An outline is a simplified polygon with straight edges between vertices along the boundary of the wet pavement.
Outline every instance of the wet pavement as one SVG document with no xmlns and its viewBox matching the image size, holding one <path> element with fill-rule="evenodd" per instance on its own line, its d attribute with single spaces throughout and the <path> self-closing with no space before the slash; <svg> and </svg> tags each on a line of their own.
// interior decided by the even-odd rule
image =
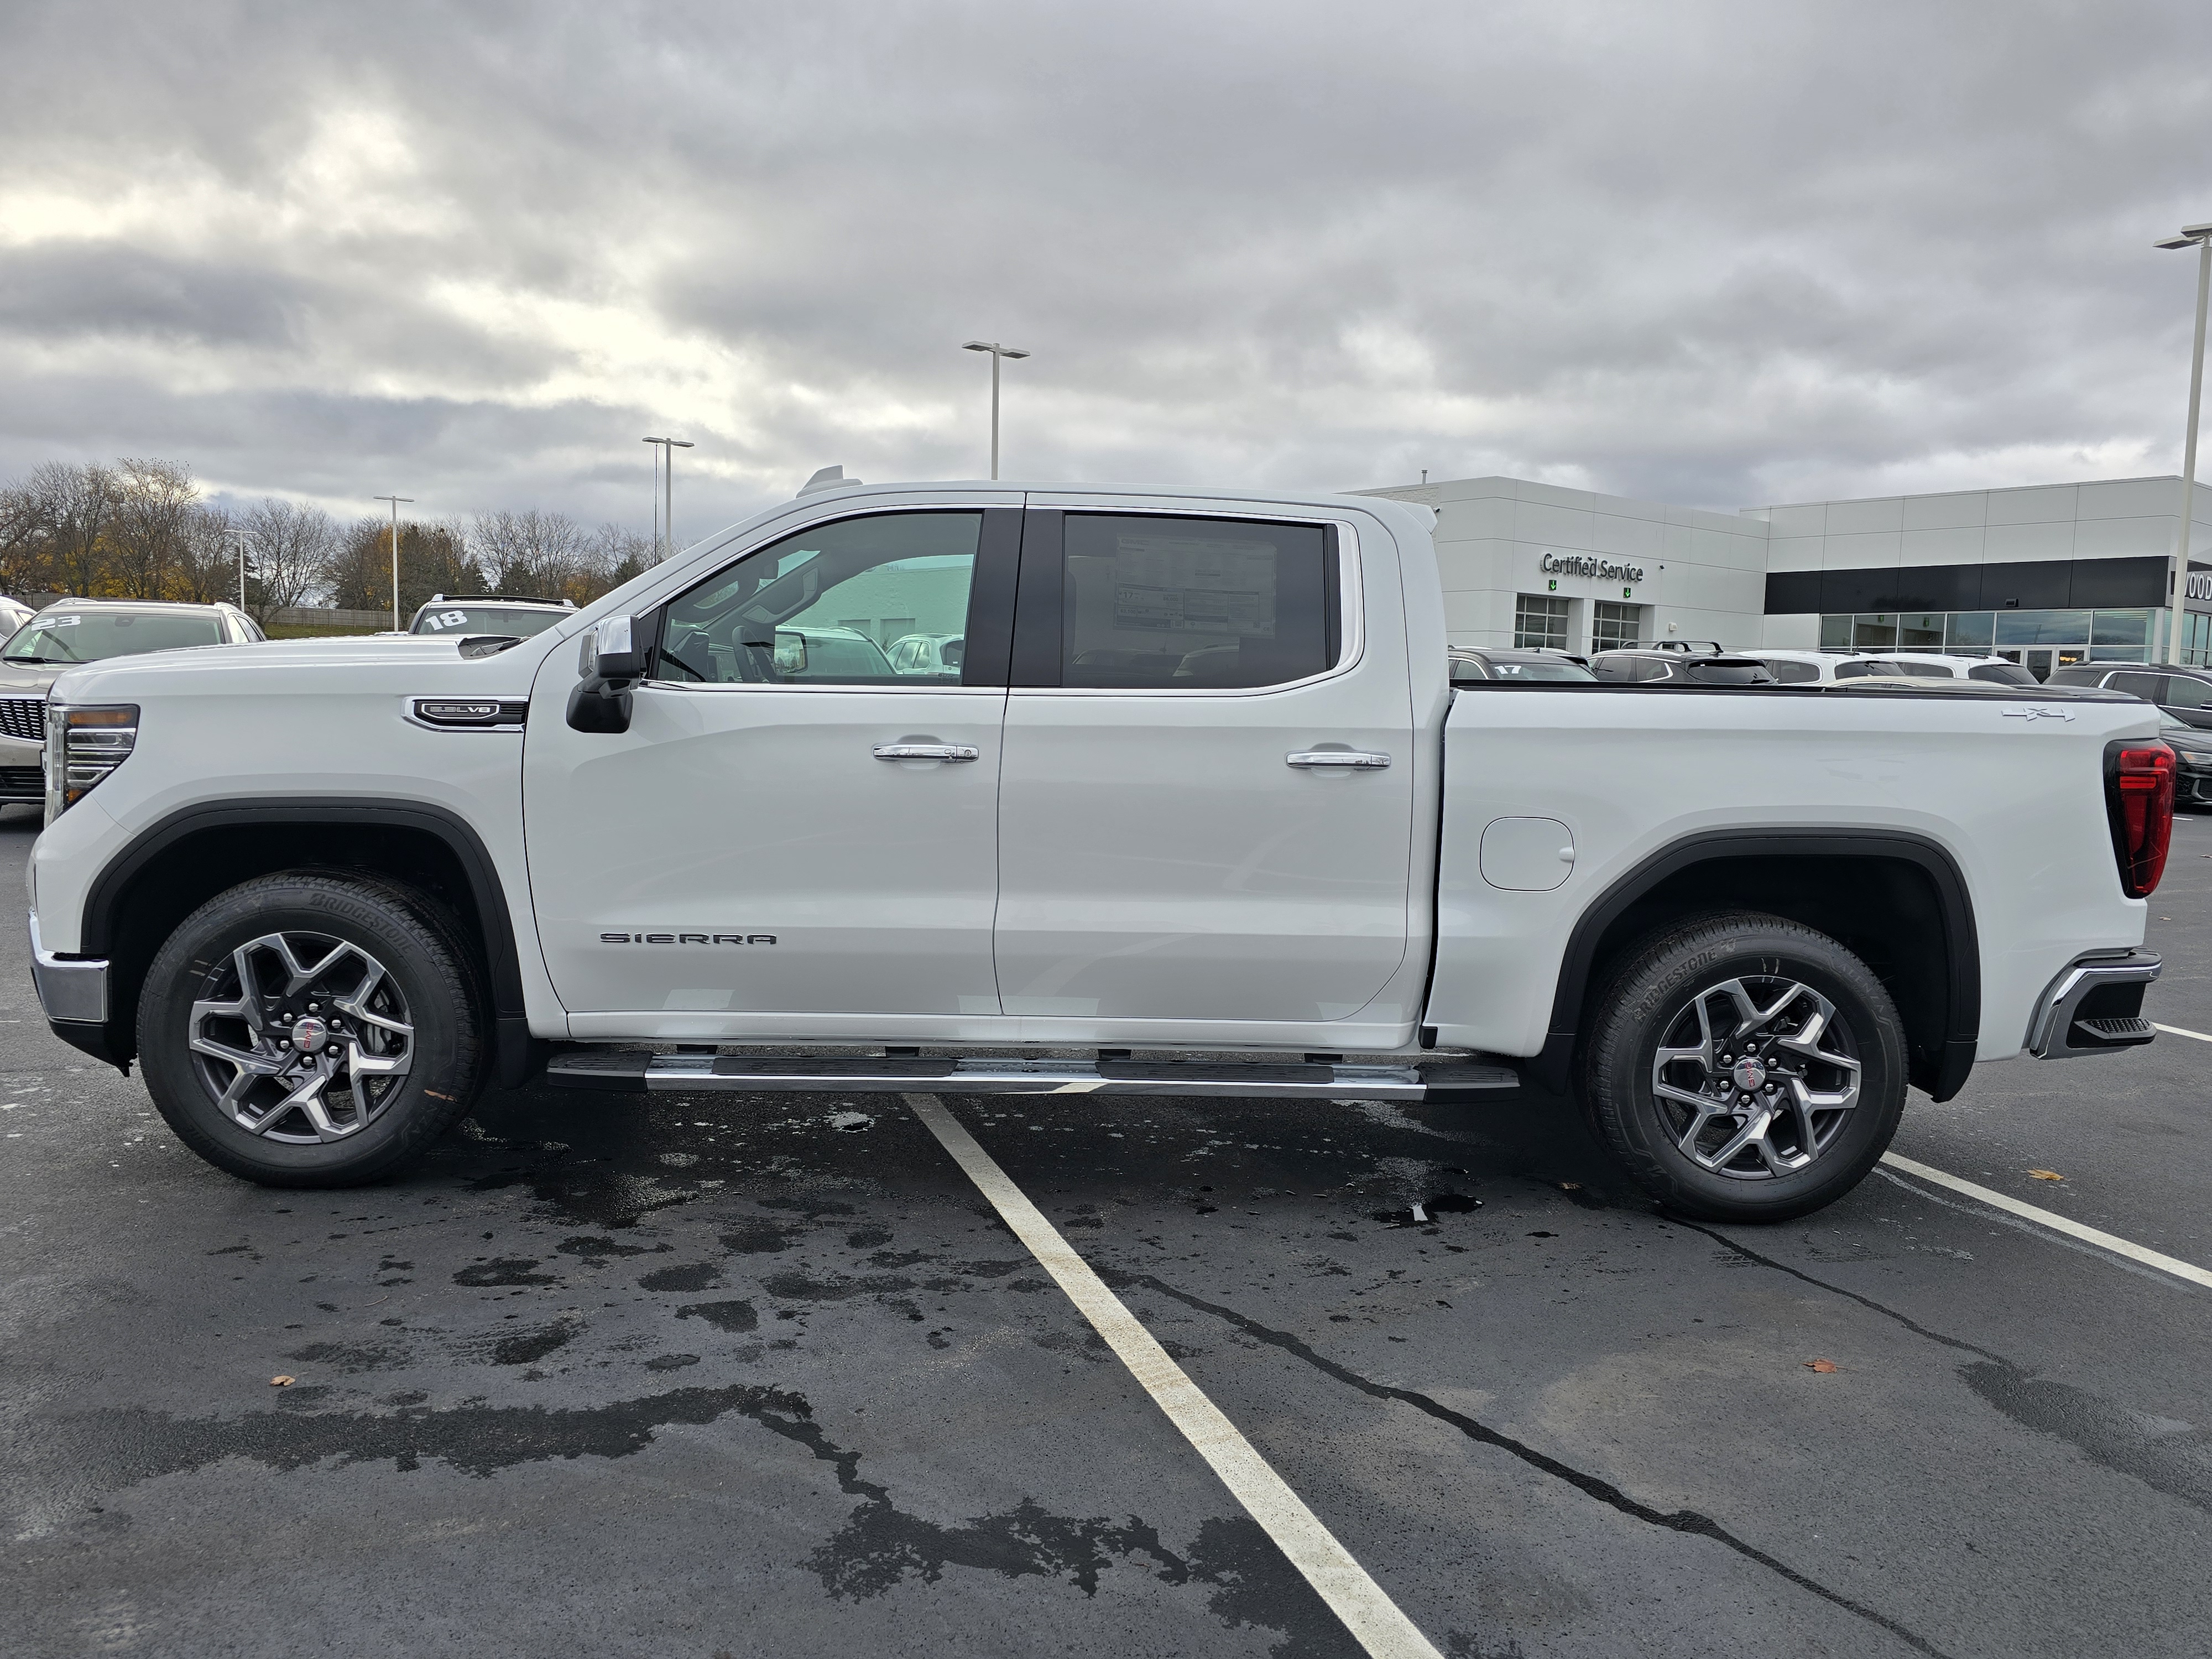
<svg viewBox="0 0 2212 1659">
<path fill-rule="evenodd" d="M 496 1096 L 408 1179 L 345 1194 L 267 1193 L 216 1174 L 173 1142 L 140 1089 L 52 1040 L 36 1015 L 20 932 L 0 940 L 0 1645 L 21 1655 L 472 1655 L 1354 1654 L 1352 1641 L 896 1097 Z M 1701 1227 L 1655 1214 L 1553 1101 L 1424 1110 L 1304 1103 L 962 1098 L 945 1102 L 1445 1655 L 2196 1655 L 2212 1644 L 2212 1293 L 1886 1174 L 1817 1217 L 1773 1229 Z M 2118 1060 L 1984 1068 L 1958 1102 L 1910 1105 L 1899 1152 L 2160 1250 L 2212 1266 L 2212 1045 L 2173 1036 Z M 2152 1018 L 2212 1033 L 2212 819 L 2184 822 L 2152 939 L 2169 957 Z M 0 884 L 18 881 L 35 820 L 0 813 Z"/>
</svg>

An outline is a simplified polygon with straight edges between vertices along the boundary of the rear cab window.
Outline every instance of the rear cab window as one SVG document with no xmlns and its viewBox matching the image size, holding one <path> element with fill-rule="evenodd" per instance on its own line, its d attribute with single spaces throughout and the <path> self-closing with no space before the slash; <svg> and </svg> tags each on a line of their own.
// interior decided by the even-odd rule
<svg viewBox="0 0 2212 1659">
<path fill-rule="evenodd" d="M 1015 654 L 1015 684 L 1075 689 L 1188 690 L 1249 690 L 1293 684 L 1327 672 L 1340 659 L 1342 635 L 1335 533 L 1330 526 L 1257 520 L 1039 509 L 1027 514 Z"/>
</svg>

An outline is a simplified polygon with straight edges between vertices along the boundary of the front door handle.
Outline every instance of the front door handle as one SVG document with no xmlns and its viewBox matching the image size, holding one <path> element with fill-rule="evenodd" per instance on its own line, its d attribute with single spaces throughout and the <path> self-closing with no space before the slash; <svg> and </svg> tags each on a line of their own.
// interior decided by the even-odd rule
<svg viewBox="0 0 2212 1659">
<path fill-rule="evenodd" d="M 974 762 L 979 758 L 980 750 L 973 745 L 917 743 L 897 743 L 875 746 L 872 751 L 876 759 L 892 762 L 927 760 L 956 763 Z"/>
<path fill-rule="evenodd" d="M 1343 750 L 1292 751 L 1285 757 L 1288 766 L 1303 769 L 1341 768 L 1361 769 L 1384 769 L 1391 765 L 1391 756 L 1382 753 Z"/>
</svg>

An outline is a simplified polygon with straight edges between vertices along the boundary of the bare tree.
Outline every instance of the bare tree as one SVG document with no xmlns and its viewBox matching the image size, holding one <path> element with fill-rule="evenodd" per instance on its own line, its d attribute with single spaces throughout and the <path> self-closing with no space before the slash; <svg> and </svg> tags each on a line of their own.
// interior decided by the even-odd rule
<svg viewBox="0 0 2212 1659">
<path fill-rule="evenodd" d="M 246 544 L 249 568 L 247 609 L 264 627 L 275 611 L 298 605 L 308 594 L 332 580 L 331 565 L 340 546 L 339 532 L 330 515 L 320 508 L 267 497 L 247 510 L 237 526 Z"/>
<path fill-rule="evenodd" d="M 401 521 L 399 540 L 400 626 L 405 626 L 408 615 L 437 592 L 467 592 L 482 587 L 483 576 L 470 558 L 465 536 L 457 525 Z M 337 607 L 381 611 L 392 605 L 392 544 L 388 520 L 373 514 L 361 519 L 342 534 L 325 572 Z"/>
<path fill-rule="evenodd" d="M 173 558 L 162 596 L 195 603 L 235 602 L 238 593 L 236 545 L 232 519 L 226 509 L 203 504 L 189 508 L 179 526 Z"/>
<path fill-rule="evenodd" d="M 29 482 L 0 487 L 0 592 L 22 597 L 47 592 L 51 586 L 52 528 L 42 497 Z"/>
<path fill-rule="evenodd" d="M 564 514 L 532 508 L 520 513 L 502 511 L 478 515 L 470 536 L 471 547 L 495 594 L 561 598 L 570 583 L 584 569 L 589 539 L 580 526 Z"/>
<path fill-rule="evenodd" d="M 36 467 L 26 486 L 35 498 L 47 543 L 46 577 L 58 591 L 80 595 L 94 594 L 105 586 L 106 556 L 118 493 L 115 472 L 97 464 L 82 465 L 52 461 Z"/>
<path fill-rule="evenodd" d="M 126 596 L 155 600 L 167 597 L 183 552 L 189 519 L 199 495 L 187 466 L 154 459 L 123 459 L 117 466 L 111 576 Z"/>
<path fill-rule="evenodd" d="M 592 535 L 587 544 L 585 566 L 572 590 L 559 595 L 583 605 L 631 579 L 653 565 L 653 550 L 650 538 L 614 523 L 603 523 Z"/>
</svg>

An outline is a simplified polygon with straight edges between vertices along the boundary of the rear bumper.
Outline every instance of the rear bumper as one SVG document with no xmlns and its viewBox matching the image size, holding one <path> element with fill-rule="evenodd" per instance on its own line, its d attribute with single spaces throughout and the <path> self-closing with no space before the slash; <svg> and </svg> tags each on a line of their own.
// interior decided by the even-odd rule
<svg viewBox="0 0 2212 1659">
<path fill-rule="evenodd" d="M 2038 1000 L 2027 1036 L 2027 1048 L 2039 1058 L 2074 1058 L 2141 1046 L 2153 1041 L 2156 1030 L 2140 1014 L 2143 992 L 2161 973 L 2162 961 L 2155 954 L 2137 951 L 2094 953 L 2076 959 L 2051 982 Z"/>
</svg>

